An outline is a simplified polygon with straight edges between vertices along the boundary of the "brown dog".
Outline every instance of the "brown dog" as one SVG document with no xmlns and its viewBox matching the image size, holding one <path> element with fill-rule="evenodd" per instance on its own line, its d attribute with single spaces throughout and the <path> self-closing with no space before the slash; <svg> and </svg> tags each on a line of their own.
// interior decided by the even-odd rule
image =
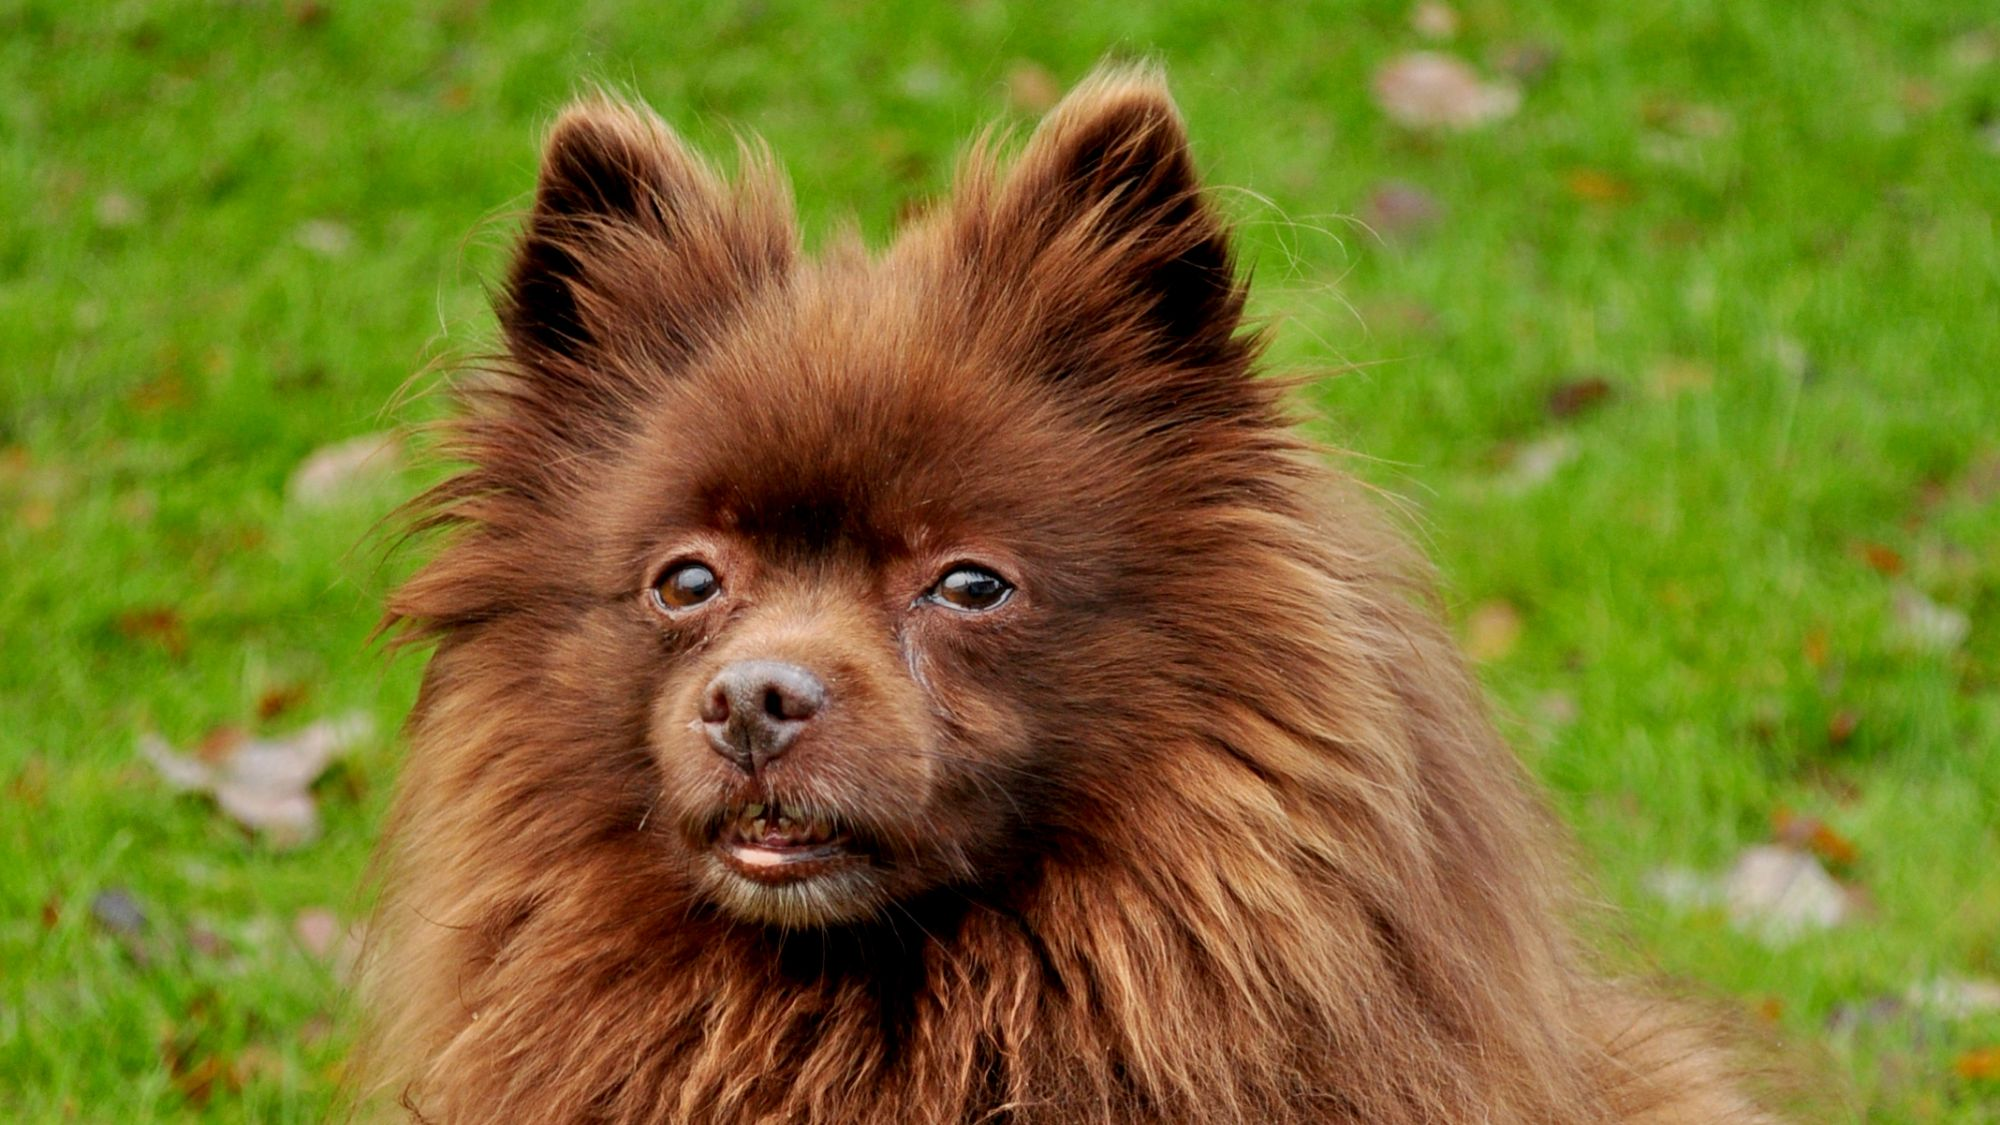
<svg viewBox="0 0 2000 1125">
<path fill-rule="evenodd" d="M 454 452 L 470 466 L 427 498 L 428 523 L 453 528 L 445 550 L 395 597 L 391 616 L 434 643 L 389 841 L 373 1077 L 425 1119 L 454 1122 L 1759 1122 L 1699 1033 L 1579 968 L 1560 923 L 1562 878 L 1535 803 L 1426 600 L 1423 568 L 1290 428 L 1278 386 L 1258 380 L 1225 225 L 1201 192 L 1177 111 L 1149 72 L 1097 75 L 1052 113 L 1007 172 L 975 153 L 949 201 L 874 257 L 851 245 L 802 260 L 784 188 L 759 154 L 727 183 L 643 110 L 593 100 L 558 122 L 500 311 L 508 352 L 497 373 L 469 388 Z"/>
</svg>

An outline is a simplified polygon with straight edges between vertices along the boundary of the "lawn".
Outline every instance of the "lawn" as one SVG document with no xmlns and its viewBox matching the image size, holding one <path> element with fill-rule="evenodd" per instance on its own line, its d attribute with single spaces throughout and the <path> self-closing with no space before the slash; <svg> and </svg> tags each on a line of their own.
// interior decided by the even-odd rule
<svg viewBox="0 0 2000 1125">
<path fill-rule="evenodd" d="M 422 660 L 370 645 L 383 593 L 418 555 L 390 547 L 377 522 L 435 468 L 359 476 L 316 502 L 287 487 L 300 462 L 329 443 L 435 417 L 434 378 L 409 378 L 491 345 L 484 295 L 532 183 L 537 135 L 566 96 L 596 81 L 641 95 L 703 145 L 755 129 L 783 154 L 814 237 L 849 219 L 880 240 L 905 208 L 942 189 L 964 138 L 994 117 L 1019 123 L 1102 56 L 1150 55 L 1166 63 L 1205 165 L 1240 220 L 1281 369 L 1308 374 L 1316 429 L 1397 503 L 1440 563 L 1447 599 L 1517 747 L 1551 791 L 1611 912 L 1598 925 L 1611 962 L 1739 1012 L 1805 1064 L 1848 1116 L 1879 1122 L 2000 1122 L 2000 1007 L 1968 1012 L 2000 973 L 2000 19 L 1991 4 L 1645 0 L 1624 4 L 1333 5 L 721 4 L 76 3 L 0 0 L 0 854 L 0 1116 L 11 1121 L 316 1121 L 329 1112 L 351 1028 L 338 929 L 365 914 L 364 875 Z M 284 848 L 166 783 L 139 751 L 145 734 L 210 755 L 359 711 L 375 729 L 319 782 L 320 838 Z M 1782 943 L 1739 927 L 1701 892 L 1746 849 L 1782 838 L 1832 870 L 1849 918 Z M 1390 119 L 1373 84 L 1380 67 L 1415 49 L 1446 52 L 1520 91 L 1515 111 L 1465 131 L 1414 129 Z"/>
</svg>

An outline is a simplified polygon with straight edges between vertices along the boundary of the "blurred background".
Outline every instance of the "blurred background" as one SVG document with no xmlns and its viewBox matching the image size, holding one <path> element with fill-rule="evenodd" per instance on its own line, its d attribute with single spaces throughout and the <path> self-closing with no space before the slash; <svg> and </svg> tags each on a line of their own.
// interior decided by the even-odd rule
<svg viewBox="0 0 2000 1125">
<path fill-rule="evenodd" d="M 421 552 L 392 549 L 377 522 L 435 472 L 406 433 L 441 410 L 434 372 L 493 343 L 485 297 L 532 186 L 538 137 L 566 97 L 596 81 L 641 97 L 711 151 L 742 129 L 764 134 L 787 162 L 812 240 L 851 220 L 875 240 L 947 184 L 956 152 L 988 120 L 1025 126 L 1100 58 L 1146 56 L 1166 64 L 1205 168 L 1237 219 L 1281 370 L 1310 374 L 1315 431 L 1385 493 L 1441 564 L 1447 604 L 1515 746 L 1549 787 L 1612 914 L 1597 927 L 1613 965 L 1732 1009 L 1810 1063 L 1852 1118 L 1888 1122 L 2000 1122 L 2000 154 L 2000 13 L 1991 4 L 1689 0 L 1577 3 L 1024 4 L 259 2 L 81 4 L 0 0 L 0 856 L 0 1116 L 13 1121 L 318 1121 L 330 1108 L 352 1022 L 343 983 L 367 904 L 361 884 L 422 659 L 370 646 L 383 593 Z"/>
</svg>

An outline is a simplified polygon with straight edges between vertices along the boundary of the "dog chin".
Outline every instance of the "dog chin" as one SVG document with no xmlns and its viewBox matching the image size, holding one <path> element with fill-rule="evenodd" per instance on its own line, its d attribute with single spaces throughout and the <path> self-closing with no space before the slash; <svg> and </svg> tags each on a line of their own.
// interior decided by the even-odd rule
<svg viewBox="0 0 2000 1125">
<path fill-rule="evenodd" d="M 865 857 L 845 857 L 831 863 L 817 864 L 815 871 L 775 880 L 719 847 L 704 856 L 702 884 L 707 897 L 726 912 L 745 922 L 789 929 L 819 929 L 864 922 L 877 916 L 888 906 L 888 897 Z"/>
</svg>

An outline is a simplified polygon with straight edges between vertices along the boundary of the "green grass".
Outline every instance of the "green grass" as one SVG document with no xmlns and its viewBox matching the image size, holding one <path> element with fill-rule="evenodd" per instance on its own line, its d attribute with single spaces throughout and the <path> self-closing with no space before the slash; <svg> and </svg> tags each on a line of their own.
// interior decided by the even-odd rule
<svg viewBox="0 0 2000 1125">
<path fill-rule="evenodd" d="M 1513 44 L 1555 49 L 1514 118 L 1463 136 L 1417 137 L 1386 122 L 1367 92 L 1374 67 L 1422 43 L 1402 2 L 1252 6 L 860 5 L 475 4 L 69 4 L 0 0 L 0 854 L 0 1117 L 17 1121 L 316 1120 L 327 1110 L 346 1040 L 339 975 L 293 936 L 298 911 L 327 905 L 350 917 L 398 751 L 383 733 L 321 789 L 328 832 L 311 848 L 278 853 L 159 783 L 133 748 L 148 729 L 186 745 L 226 725 L 281 731 L 356 707 L 393 731 L 419 671 L 366 645 L 383 591 L 408 560 L 379 561 L 368 531 L 412 480 L 321 510 L 287 503 L 286 476 L 317 445 L 434 413 L 431 400 L 381 413 L 412 370 L 491 340 L 481 295 L 532 181 L 536 134 L 566 95 L 595 79 L 641 94 L 701 143 L 755 128 L 785 156 L 814 231 L 851 216 L 879 239 L 908 201 L 939 189 L 965 136 L 1007 107 L 1006 75 L 1025 61 L 1069 82 L 1106 54 L 1152 54 L 1167 63 L 1212 178 L 1230 186 L 1285 368 L 1355 369 L 1313 384 L 1326 435 L 1369 456 L 1359 469 L 1405 499 L 1444 573 L 1454 614 L 1504 602 L 1522 629 L 1483 666 L 1507 726 L 1582 842 L 1628 964 L 1769 1020 L 1858 1117 L 1885 1122 L 2000 1121 L 2000 1082 L 1955 1073 L 1969 1051 L 2000 1045 L 2000 1020 L 1895 1016 L 1837 1032 L 1838 1016 L 1936 975 L 2000 977 L 2000 171 L 2000 21 L 1989 4 L 1646 0 L 1624 5 L 1460 3 L 1464 27 L 1444 48 L 1487 67 Z M 1867 916 L 1779 951 L 1648 896 L 1645 875 L 1667 864 L 1716 869 L 1768 835 L 1779 807 L 1818 817 L 1855 845 Z M 1970 636 L 1949 653 L 1914 651 L 1893 636 L 1899 583 L 1969 616 Z M 1445 212 L 1426 232 L 1380 239 L 1353 219 L 1388 179 L 1419 185 Z M 92 918 L 91 899 L 109 887 L 129 890 L 150 916 L 139 956 Z M 1601 377 L 1610 396 L 1570 419 L 1545 408 L 1552 386 Z M 1508 485 L 1520 449 L 1567 452 L 1546 481 Z M 309 249 L 298 232 L 316 220 L 352 235 L 344 254 Z M 274 720 L 256 714 L 266 692 L 301 685 L 304 699 Z M 1863 544 L 1890 549 L 1908 568 L 1893 580 L 1866 563 Z"/>
</svg>

